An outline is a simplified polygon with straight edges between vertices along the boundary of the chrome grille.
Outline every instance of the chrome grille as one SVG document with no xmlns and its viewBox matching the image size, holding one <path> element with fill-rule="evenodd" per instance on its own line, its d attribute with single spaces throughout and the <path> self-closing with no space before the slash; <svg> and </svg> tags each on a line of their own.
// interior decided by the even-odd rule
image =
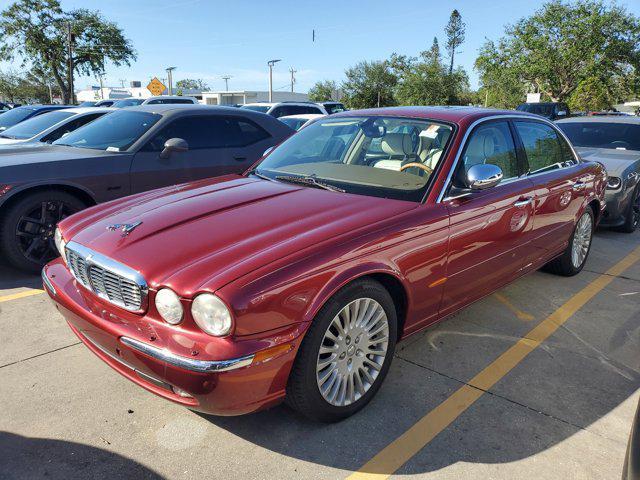
<svg viewBox="0 0 640 480">
<path fill-rule="evenodd" d="M 66 246 L 67 261 L 69 268 L 73 275 L 80 283 L 100 297 L 129 311 L 140 312 L 146 308 L 147 290 L 147 284 L 138 272 L 124 265 L 74 242 L 70 242 Z"/>
</svg>

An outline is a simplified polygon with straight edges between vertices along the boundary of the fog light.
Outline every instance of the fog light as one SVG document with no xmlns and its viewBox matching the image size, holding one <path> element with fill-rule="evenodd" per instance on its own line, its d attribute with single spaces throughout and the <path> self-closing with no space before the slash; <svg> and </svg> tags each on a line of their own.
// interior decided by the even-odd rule
<svg viewBox="0 0 640 480">
<path fill-rule="evenodd" d="M 607 184 L 607 189 L 614 190 L 620 188 L 622 181 L 619 177 L 608 177 Z"/>
<path fill-rule="evenodd" d="M 175 386 L 172 386 L 172 390 L 173 392 L 181 397 L 186 398 L 193 398 L 189 393 Z"/>
</svg>

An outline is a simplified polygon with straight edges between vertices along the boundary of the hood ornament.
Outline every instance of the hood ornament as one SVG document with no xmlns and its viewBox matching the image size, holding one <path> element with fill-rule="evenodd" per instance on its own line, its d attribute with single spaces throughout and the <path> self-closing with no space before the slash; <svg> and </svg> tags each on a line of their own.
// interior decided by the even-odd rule
<svg viewBox="0 0 640 480">
<path fill-rule="evenodd" d="M 142 221 L 138 221 L 134 223 L 115 224 L 106 227 L 106 229 L 110 231 L 114 231 L 119 230 L 123 232 L 121 236 L 124 237 L 128 236 L 133 230 L 143 223 Z"/>
</svg>

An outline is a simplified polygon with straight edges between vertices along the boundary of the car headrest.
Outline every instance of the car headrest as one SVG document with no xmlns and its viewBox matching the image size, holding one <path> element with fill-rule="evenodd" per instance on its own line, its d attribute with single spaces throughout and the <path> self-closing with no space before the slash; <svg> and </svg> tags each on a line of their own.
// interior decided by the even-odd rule
<svg viewBox="0 0 640 480">
<path fill-rule="evenodd" d="M 406 155 L 412 153 L 412 142 L 410 134 L 402 133 L 387 133 L 381 141 L 381 147 L 384 152 L 389 155 Z"/>
</svg>

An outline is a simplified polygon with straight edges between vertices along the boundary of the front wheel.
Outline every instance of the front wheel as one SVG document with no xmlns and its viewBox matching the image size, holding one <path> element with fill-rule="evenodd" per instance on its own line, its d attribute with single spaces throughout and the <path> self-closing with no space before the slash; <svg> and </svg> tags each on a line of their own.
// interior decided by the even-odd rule
<svg viewBox="0 0 640 480">
<path fill-rule="evenodd" d="M 627 233 L 632 233 L 637 230 L 640 225 L 640 186 L 637 186 L 633 192 L 629 208 L 625 217 L 625 222 L 620 228 L 621 231 Z"/>
<path fill-rule="evenodd" d="M 395 348 L 397 332 L 397 322 L 395 306 L 389 292 L 379 283 L 370 279 L 356 281 L 342 289 L 329 300 L 316 316 L 305 337 L 296 358 L 288 383 L 286 400 L 289 405 L 311 419 L 327 422 L 339 421 L 359 411 L 372 399 L 387 374 Z"/>
<path fill-rule="evenodd" d="M 563 254 L 546 265 L 545 269 L 552 273 L 564 276 L 572 276 L 577 274 L 583 269 L 590 251 L 595 224 L 593 210 L 588 206 L 576 224 L 568 245 Z"/>
</svg>

